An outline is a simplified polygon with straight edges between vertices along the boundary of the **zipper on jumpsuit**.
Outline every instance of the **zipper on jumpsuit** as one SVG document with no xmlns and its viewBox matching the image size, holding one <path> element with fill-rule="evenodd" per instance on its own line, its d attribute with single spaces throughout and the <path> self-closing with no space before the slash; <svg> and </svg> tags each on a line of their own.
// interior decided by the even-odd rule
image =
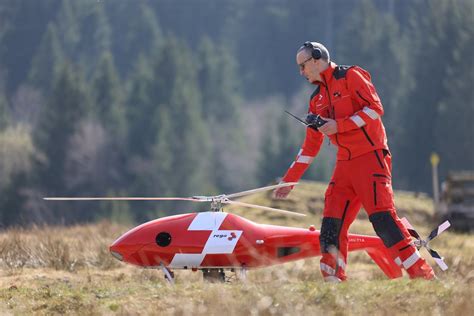
<svg viewBox="0 0 474 316">
<path fill-rule="evenodd" d="M 335 121 L 335 109 L 332 103 L 331 99 L 328 85 L 326 79 L 323 74 L 322 78 L 324 82 L 329 102 L 329 109 L 332 109 L 332 120 L 333 118 Z M 339 143 L 337 133 L 335 135 L 337 145 L 342 148 L 346 149 L 348 153 L 348 160 L 352 159 L 351 158 L 351 153 L 348 147 L 343 146 Z M 331 116 L 331 113 L 329 113 L 330 114 Z"/>
</svg>

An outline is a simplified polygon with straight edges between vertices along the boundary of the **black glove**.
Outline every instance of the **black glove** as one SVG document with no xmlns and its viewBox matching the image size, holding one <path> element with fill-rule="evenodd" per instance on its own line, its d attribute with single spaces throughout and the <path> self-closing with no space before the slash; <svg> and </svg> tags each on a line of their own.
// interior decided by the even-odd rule
<svg viewBox="0 0 474 316">
<path fill-rule="evenodd" d="M 310 127 L 316 130 L 318 130 L 318 128 L 324 125 L 327 121 L 323 120 L 319 115 L 315 115 L 315 114 L 310 113 L 306 115 L 305 121 L 308 125 L 308 127 Z"/>
</svg>

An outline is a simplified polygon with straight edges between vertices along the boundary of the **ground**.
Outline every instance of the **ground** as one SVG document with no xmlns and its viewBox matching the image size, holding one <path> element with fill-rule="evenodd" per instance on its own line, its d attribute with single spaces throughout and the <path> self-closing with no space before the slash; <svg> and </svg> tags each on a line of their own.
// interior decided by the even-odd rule
<svg viewBox="0 0 474 316">
<path fill-rule="evenodd" d="M 439 281 L 410 280 L 406 277 L 389 281 L 364 252 L 349 255 L 348 282 L 336 285 L 323 283 L 318 268 L 318 258 L 250 271 L 245 282 L 237 281 L 229 271 L 230 282 L 219 284 L 203 282 L 201 272 L 176 271 L 176 283 L 173 287 L 166 283 L 160 271 L 141 269 L 118 262 L 108 252 L 108 245 L 131 226 L 102 222 L 97 224 L 69 227 L 48 227 L 25 229 L 10 229 L 0 233 L 0 314 L 109 314 L 210 315 L 225 314 L 229 315 L 338 314 L 356 315 L 361 314 L 467 314 L 474 309 L 474 236 L 450 231 L 443 234 L 431 244 L 446 260 L 450 270 L 443 272 L 435 267 Z M 287 201 L 271 201 L 268 194 L 259 194 L 245 198 L 243 201 L 308 213 L 308 218 L 301 219 L 241 209 L 231 210 L 257 222 L 303 227 L 313 224 L 318 228 L 323 200 L 324 185 L 305 181 L 295 189 Z M 431 219 L 433 214 L 431 201 L 424 195 L 407 192 L 396 192 L 396 201 L 400 214 L 407 217 L 424 237 L 436 225 Z M 351 229 L 353 233 L 374 234 L 363 210 Z M 420 250 L 429 262 L 435 264 L 424 250 Z"/>
</svg>

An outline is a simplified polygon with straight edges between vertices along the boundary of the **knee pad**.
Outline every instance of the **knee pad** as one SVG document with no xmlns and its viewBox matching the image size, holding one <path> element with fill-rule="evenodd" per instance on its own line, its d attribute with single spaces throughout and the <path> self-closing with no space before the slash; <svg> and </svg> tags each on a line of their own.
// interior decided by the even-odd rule
<svg viewBox="0 0 474 316">
<path fill-rule="evenodd" d="M 404 239 L 404 236 L 400 229 L 393 218 L 389 211 L 383 211 L 372 214 L 368 217 L 371 222 L 377 235 L 381 238 L 385 246 L 389 248 L 396 244 Z"/>
<path fill-rule="evenodd" d="M 322 221 L 321 229 L 319 238 L 320 242 L 321 253 L 328 253 L 331 246 L 335 247 L 339 250 L 339 234 L 342 222 L 341 219 L 328 217 L 324 217 Z"/>
</svg>

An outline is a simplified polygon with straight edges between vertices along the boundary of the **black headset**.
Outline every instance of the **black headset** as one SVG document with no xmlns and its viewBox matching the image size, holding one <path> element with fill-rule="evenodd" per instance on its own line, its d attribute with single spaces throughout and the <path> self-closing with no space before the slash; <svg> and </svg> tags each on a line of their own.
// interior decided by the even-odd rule
<svg viewBox="0 0 474 316">
<path fill-rule="evenodd" d="M 308 41 L 306 41 L 303 45 L 303 47 L 306 47 L 311 49 L 311 55 L 313 59 L 319 60 L 322 56 L 322 52 L 320 48 L 314 46 L 312 42 Z"/>
</svg>

